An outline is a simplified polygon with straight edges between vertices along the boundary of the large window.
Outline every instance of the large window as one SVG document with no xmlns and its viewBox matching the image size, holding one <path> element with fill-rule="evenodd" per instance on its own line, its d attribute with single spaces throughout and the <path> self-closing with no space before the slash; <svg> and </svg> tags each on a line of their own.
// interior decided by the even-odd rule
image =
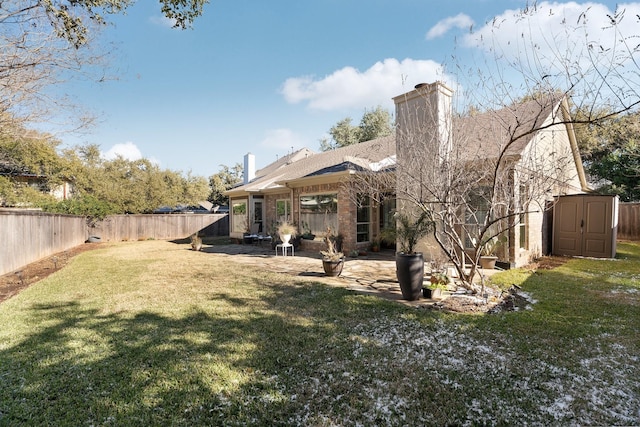
<svg viewBox="0 0 640 427">
<path fill-rule="evenodd" d="M 241 233 L 248 230 L 247 217 L 247 199 L 240 199 L 238 200 L 233 200 L 231 207 L 231 218 L 232 232 L 237 232 Z"/>
<path fill-rule="evenodd" d="M 326 231 L 327 227 L 329 227 L 336 232 L 338 232 L 338 221 L 337 194 L 320 194 L 318 195 L 308 195 L 300 196 L 300 223 L 306 223 L 310 229 L 311 233 L 321 235 Z"/>
<path fill-rule="evenodd" d="M 479 236 L 481 227 L 484 223 L 489 212 L 490 194 L 490 189 L 487 187 L 479 187 L 468 195 L 467 206 L 465 214 L 465 248 L 474 248 L 475 242 Z"/>
<path fill-rule="evenodd" d="M 276 220 L 280 223 L 286 221 L 291 221 L 291 203 L 289 199 L 281 199 L 276 201 Z"/>
<path fill-rule="evenodd" d="M 356 241 L 359 242 L 368 242 L 370 239 L 369 234 L 371 217 L 371 213 L 370 198 L 365 195 L 361 195 L 358 197 L 357 216 Z"/>
</svg>

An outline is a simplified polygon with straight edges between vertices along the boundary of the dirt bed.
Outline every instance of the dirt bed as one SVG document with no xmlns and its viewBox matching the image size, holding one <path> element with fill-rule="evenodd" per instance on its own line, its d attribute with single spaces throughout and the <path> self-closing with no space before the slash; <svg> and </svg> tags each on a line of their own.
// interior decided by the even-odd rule
<svg viewBox="0 0 640 427">
<path fill-rule="evenodd" d="M 67 265 L 70 260 L 75 256 L 86 251 L 99 248 L 102 244 L 86 243 L 70 249 L 50 256 L 29 264 L 16 271 L 0 276 L 0 302 L 7 300 L 32 284 L 45 278 L 51 274 Z"/>
</svg>

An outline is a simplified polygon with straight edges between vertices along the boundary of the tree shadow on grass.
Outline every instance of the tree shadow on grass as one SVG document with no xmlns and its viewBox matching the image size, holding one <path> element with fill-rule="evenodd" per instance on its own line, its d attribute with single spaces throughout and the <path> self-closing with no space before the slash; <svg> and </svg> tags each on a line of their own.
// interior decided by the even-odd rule
<svg viewBox="0 0 640 427">
<path fill-rule="evenodd" d="M 272 379 L 279 373 L 294 370 L 304 375 L 320 369 L 324 359 L 318 355 L 323 344 L 331 340 L 336 328 L 335 316 L 341 311 L 353 310 L 353 301 L 347 302 L 348 293 L 327 289 L 324 285 L 304 283 L 292 286 L 269 285 L 269 292 L 260 297 L 259 309 L 248 308 L 246 302 L 230 293 L 219 293 L 211 296 L 211 301 L 224 303 L 225 310 L 210 309 L 205 302 L 186 314 L 175 318 L 171 313 L 135 312 L 104 313 L 99 309 L 84 306 L 75 301 L 35 304 L 30 311 L 33 330 L 14 345 L 4 347 L 0 352 L 0 425 L 156 425 L 183 424 L 217 425 L 223 420 L 234 425 L 253 421 L 266 424 L 299 410 L 296 401 L 283 394 L 283 385 Z"/>
<path fill-rule="evenodd" d="M 259 425 L 290 424 L 439 425 L 452 420 L 467 421 L 469 397 L 497 424 L 571 424 L 593 419 L 600 424 L 616 424 L 614 395 L 600 403 L 576 401 L 558 418 L 535 410 L 560 398 L 563 389 L 586 395 L 590 387 L 607 392 L 616 388 L 632 394 L 627 384 L 608 379 L 606 370 L 584 389 L 570 378 L 586 378 L 592 367 L 579 365 L 582 360 L 599 361 L 606 343 L 623 337 L 626 348 L 637 348 L 638 307 L 622 307 L 616 301 L 600 301 L 592 292 L 596 285 L 586 286 L 565 271 L 554 270 L 534 274 L 522 287 L 538 301 L 532 310 L 483 316 L 446 315 L 409 309 L 376 298 L 352 294 L 345 290 L 307 282 L 281 284 L 274 275 L 248 279 L 242 285 L 252 292 L 239 294 L 233 289 L 211 292 L 187 310 L 116 312 L 71 300 L 35 304 L 27 310 L 29 332 L 12 344 L 0 342 L 0 425 Z M 468 335 L 480 348 L 498 352 L 496 365 L 487 365 L 479 358 L 482 354 L 456 338 Z M 509 403 L 533 410 L 514 420 Z M 560 392 L 545 385 L 562 374 Z M 517 378 L 528 378 L 528 388 L 519 389 Z M 450 363 L 450 358 L 464 360 L 466 367 Z M 501 407 L 496 396 L 509 396 Z M 629 374 L 638 374 L 638 367 L 629 367 Z M 436 408 L 434 417 L 424 408 Z M 427 364 L 439 360 L 435 370 Z M 418 332 L 421 342 L 410 339 Z M 617 286 L 609 281 L 602 288 Z"/>
</svg>

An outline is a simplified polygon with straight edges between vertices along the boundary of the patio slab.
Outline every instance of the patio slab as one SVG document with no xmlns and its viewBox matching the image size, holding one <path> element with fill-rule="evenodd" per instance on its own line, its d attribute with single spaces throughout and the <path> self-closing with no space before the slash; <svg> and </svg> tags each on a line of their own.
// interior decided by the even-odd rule
<svg viewBox="0 0 640 427">
<path fill-rule="evenodd" d="M 415 301 L 409 301 L 403 300 L 396 276 L 395 255 L 393 251 L 383 251 L 353 258 L 347 256 L 342 273 L 339 277 L 325 277 L 320 254 L 301 250 L 295 252 L 295 256 L 288 256 L 284 257 L 267 246 L 232 244 L 228 245 L 204 246 L 202 251 L 230 257 L 233 261 L 280 273 L 307 278 L 332 286 L 339 286 L 358 293 L 372 295 L 399 302 L 409 306 L 429 308 L 439 300 L 422 299 Z"/>
</svg>

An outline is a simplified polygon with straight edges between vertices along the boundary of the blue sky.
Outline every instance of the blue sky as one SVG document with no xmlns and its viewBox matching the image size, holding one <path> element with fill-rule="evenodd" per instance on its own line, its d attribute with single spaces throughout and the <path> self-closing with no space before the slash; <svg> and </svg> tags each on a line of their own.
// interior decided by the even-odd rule
<svg viewBox="0 0 640 427">
<path fill-rule="evenodd" d="M 206 176 L 219 172 L 220 166 L 240 163 L 247 152 L 255 153 L 257 168 L 262 167 L 291 151 L 304 146 L 318 151 L 319 141 L 338 120 L 348 116 L 357 124 L 365 110 L 380 105 L 393 111 L 392 97 L 412 89 L 415 84 L 443 79 L 441 65 L 455 55 L 460 62 L 480 57 L 485 53 L 468 37 L 471 24 L 477 35 L 489 30 L 484 24 L 495 16 L 510 19 L 514 11 L 526 5 L 522 0 L 449 0 L 445 2 L 421 0 L 279 0 L 211 1 L 191 30 L 173 30 L 161 16 L 159 3 L 139 0 L 125 15 L 113 18 L 113 25 L 101 34 L 101 41 L 118 47 L 111 54 L 111 72 L 118 80 L 97 83 L 70 81 L 64 91 L 99 117 L 99 123 L 89 134 L 60 136 L 65 145 L 88 143 L 98 144 L 106 155 L 117 153 L 129 158 L 142 156 L 158 162 L 161 167 Z M 606 25 L 606 12 L 613 13 L 615 2 L 585 3 L 540 3 L 540 11 L 532 22 L 545 33 L 559 17 L 576 20 L 580 10 L 589 8 L 598 12 L 593 29 Z M 497 35 L 506 46 L 520 30 L 521 22 L 513 22 Z"/>
</svg>

